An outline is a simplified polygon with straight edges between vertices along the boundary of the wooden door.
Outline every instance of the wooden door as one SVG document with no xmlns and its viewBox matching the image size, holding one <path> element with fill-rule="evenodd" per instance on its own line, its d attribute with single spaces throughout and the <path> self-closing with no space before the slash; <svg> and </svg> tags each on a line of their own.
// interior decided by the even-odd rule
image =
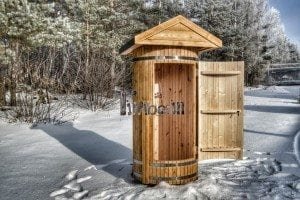
<svg viewBox="0 0 300 200">
<path fill-rule="evenodd" d="M 198 122 L 198 136 L 199 156 L 199 160 L 223 158 L 228 158 L 241 159 L 243 150 L 243 92 L 244 62 L 199 62 L 198 71 Z"/>
</svg>

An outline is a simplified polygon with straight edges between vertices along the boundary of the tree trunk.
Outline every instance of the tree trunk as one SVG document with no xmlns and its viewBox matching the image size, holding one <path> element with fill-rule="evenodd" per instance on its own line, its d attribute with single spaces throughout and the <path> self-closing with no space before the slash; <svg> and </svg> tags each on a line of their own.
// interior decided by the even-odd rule
<svg viewBox="0 0 300 200">
<path fill-rule="evenodd" d="M 114 88 L 116 83 L 116 76 L 115 71 L 116 61 L 115 63 L 116 57 L 116 53 L 117 53 L 115 49 L 113 49 L 112 55 L 112 59 L 113 61 L 111 65 L 111 86 L 110 90 L 112 91 L 108 92 L 111 94 L 108 96 L 112 97 L 113 95 Z"/>
<path fill-rule="evenodd" d="M 10 96 L 10 106 L 16 106 L 16 83 L 13 79 L 11 75 L 11 77 L 9 86 Z"/>
<path fill-rule="evenodd" d="M 89 4 L 88 0 L 85 0 L 85 3 L 87 7 L 86 14 L 85 27 L 86 25 L 86 50 L 85 48 L 86 52 L 85 69 L 84 79 L 83 82 L 87 82 L 85 81 L 88 80 L 89 69 L 90 61 L 90 38 L 89 33 L 90 29 L 89 15 Z M 86 89 L 85 87 L 82 92 L 83 92 L 83 100 L 86 100 L 87 96 Z M 85 86 L 88 86 L 86 85 L 88 84 L 84 83 Z"/>
<path fill-rule="evenodd" d="M 17 105 L 16 90 L 18 78 L 16 72 L 17 74 L 17 70 L 21 70 L 19 68 L 20 61 L 19 60 L 20 49 L 19 42 L 17 41 L 14 46 L 16 56 L 16 60 L 11 64 L 10 75 L 9 73 L 10 81 L 9 87 L 10 95 L 10 106 L 15 106 Z"/>
<path fill-rule="evenodd" d="M 114 47 L 112 50 L 112 60 L 110 72 L 111 72 L 111 85 L 109 93 L 108 91 L 109 96 L 108 94 L 109 97 L 113 97 L 113 93 L 115 85 L 116 79 L 115 81 L 116 77 L 115 72 L 116 61 L 116 57 L 117 53 Z M 110 5 L 111 13 L 114 13 L 114 0 L 110 0 Z M 113 21 L 112 26 L 113 30 L 115 29 L 115 25 Z"/>
<path fill-rule="evenodd" d="M 4 80 L 2 75 L 0 73 L 0 107 L 5 106 L 6 102 L 5 97 L 5 85 Z"/>
</svg>

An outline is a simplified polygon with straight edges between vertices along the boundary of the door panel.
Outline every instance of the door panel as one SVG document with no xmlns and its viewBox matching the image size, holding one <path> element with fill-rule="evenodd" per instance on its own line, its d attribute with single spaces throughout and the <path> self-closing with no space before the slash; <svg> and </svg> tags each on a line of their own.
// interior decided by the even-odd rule
<svg viewBox="0 0 300 200">
<path fill-rule="evenodd" d="M 243 62 L 199 62 L 198 89 L 198 108 L 199 116 L 198 120 L 199 132 L 198 142 L 199 148 L 199 160 L 222 158 L 233 158 L 237 159 L 242 157 L 243 145 L 243 86 L 244 64 Z"/>
</svg>

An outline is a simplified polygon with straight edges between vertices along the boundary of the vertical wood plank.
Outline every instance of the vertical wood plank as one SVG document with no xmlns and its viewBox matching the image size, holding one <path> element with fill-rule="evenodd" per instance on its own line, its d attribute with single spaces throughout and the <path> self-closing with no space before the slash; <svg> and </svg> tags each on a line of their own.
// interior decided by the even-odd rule
<svg viewBox="0 0 300 200">
<path fill-rule="evenodd" d="M 203 122 L 202 131 L 204 135 L 203 137 L 202 148 L 207 148 L 209 145 L 209 130 L 210 126 L 209 122 L 208 118 L 209 119 L 207 115 L 203 115 L 201 114 Z M 201 77 L 203 80 L 203 94 L 201 100 L 203 103 L 203 107 L 199 108 L 201 109 L 208 110 L 209 108 L 209 104 L 208 104 L 210 100 L 209 98 L 210 98 L 208 91 L 208 84 L 209 84 L 208 80 L 206 76 L 201 76 Z M 201 65 L 203 66 L 203 71 L 209 70 L 209 67 L 207 62 L 205 62 Z M 208 159 L 207 153 L 203 152 L 202 155 L 203 155 L 203 159 Z"/>
<path fill-rule="evenodd" d="M 222 76 L 220 76 L 219 79 L 219 83 L 218 88 L 219 86 L 218 97 L 218 110 L 225 110 L 225 101 L 226 101 L 225 97 L 226 77 Z M 219 119 L 218 140 L 219 142 L 218 147 L 222 148 L 226 145 L 224 144 L 225 142 L 225 119 L 226 115 L 219 115 Z M 221 72 L 226 71 L 224 62 L 220 62 L 217 70 Z M 225 158 L 224 152 L 219 152 L 219 158 Z"/>
<path fill-rule="evenodd" d="M 241 159 L 243 158 L 243 154 L 244 136 L 243 130 L 244 122 L 243 123 L 244 115 L 244 102 L 243 98 L 244 94 L 244 62 L 238 62 L 237 65 L 238 70 L 242 72 L 240 74 L 238 77 L 237 83 L 238 87 L 237 94 L 237 106 L 241 111 L 238 116 L 238 120 L 237 125 L 238 125 L 237 130 L 238 133 L 237 138 L 237 145 L 241 147 L 241 151 L 239 153 L 238 158 Z"/>
<path fill-rule="evenodd" d="M 225 125 L 226 123 L 225 131 L 226 135 L 225 142 L 225 147 L 229 147 L 227 148 L 233 147 L 232 134 L 232 115 L 226 115 L 225 118 Z M 227 78 L 226 79 L 226 96 L 225 109 L 230 110 L 232 109 L 231 105 L 232 81 Z M 225 153 L 227 157 L 228 158 L 234 158 L 234 153 L 232 152 L 227 152 Z M 231 71 L 231 62 L 226 62 L 226 69 L 227 71 Z M 229 79 L 235 78 L 233 77 L 229 77 Z"/>
<path fill-rule="evenodd" d="M 232 87 L 231 96 L 231 108 L 234 110 L 238 109 L 237 108 L 237 76 L 233 76 L 231 80 Z M 233 143 L 233 147 L 238 147 L 237 142 L 237 116 L 236 114 L 232 114 L 232 129 Z M 237 69 L 237 64 L 236 62 L 232 62 L 231 65 L 231 70 L 236 71 Z M 235 154 L 236 156 L 236 151 Z"/>
</svg>

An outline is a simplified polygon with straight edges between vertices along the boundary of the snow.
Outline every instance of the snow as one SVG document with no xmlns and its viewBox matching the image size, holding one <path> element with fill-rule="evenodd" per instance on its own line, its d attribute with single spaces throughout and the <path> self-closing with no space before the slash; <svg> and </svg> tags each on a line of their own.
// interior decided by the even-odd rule
<svg viewBox="0 0 300 200">
<path fill-rule="evenodd" d="M 66 175 L 66 177 L 65 178 L 69 181 L 76 179 L 77 177 L 78 170 L 74 170 L 70 172 Z"/>
<path fill-rule="evenodd" d="M 300 165 L 300 129 L 295 137 L 294 142 L 294 152 L 296 156 L 298 162 Z"/>
<path fill-rule="evenodd" d="M 80 178 L 76 180 L 77 183 L 81 183 L 86 181 L 92 178 L 92 176 L 85 176 L 87 177 Z"/>
<path fill-rule="evenodd" d="M 282 87 L 278 86 L 269 86 L 271 87 L 267 87 L 266 90 L 272 92 L 282 94 L 286 94 L 290 93 L 290 92 Z"/>
<path fill-rule="evenodd" d="M 124 199 L 300 199 L 300 175 L 299 164 L 296 158 L 299 154 L 299 144 L 300 120 L 300 105 L 295 102 L 300 86 L 294 86 L 284 87 L 276 86 L 274 87 L 260 87 L 256 89 L 247 89 L 245 93 L 245 122 L 244 159 L 236 161 L 228 159 L 200 161 L 199 166 L 199 179 L 195 182 L 180 186 L 173 186 L 163 182 L 156 186 L 148 186 L 137 183 L 131 177 L 132 140 L 131 142 L 132 123 L 131 116 L 120 116 L 118 109 L 106 111 L 93 112 L 79 110 L 79 118 L 72 122 L 61 125 L 41 125 L 31 128 L 26 124 L 9 124 L 0 121 L 0 189 L 1 199 Z"/>
<path fill-rule="evenodd" d="M 273 86 L 264 89 L 247 91 L 245 93 L 245 115 L 244 136 L 245 134 L 244 142 L 245 148 L 244 156 L 247 156 L 253 159 L 258 158 L 271 157 L 275 158 L 281 162 L 283 170 L 300 176 L 300 172 L 297 160 L 294 153 L 294 142 L 296 134 L 300 129 L 300 104 L 298 104 L 296 99 L 299 94 L 299 90 L 300 86 L 280 87 L 282 86 Z"/>
<path fill-rule="evenodd" d="M 88 198 L 89 199 L 162 199 L 239 199 L 248 198 L 257 199 L 259 198 L 264 199 L 273 198 L 277 195 L 283 195 L 287 198 L 295 198 L 298 194 L 296 187 L 300 180 L 297 176 L 290 174 L 270 172 L 265 169 L 264 165 L 272 166 L 272 161 L 268 160 L 267 162 L 261 163 L 252 160 L 245 162 L 226 161 L 213 163 L 201 163 L 200 166 L 199 180 L 183 186 L 171 186 L 164 182 L 154 187 L 150 187 L 138 184 L 129 183 L 122 179 L 118 179 L 113 183 L 99 191 L 99 194 Z"/>
<path fill-rule="evenodd" d="M 50 197 L 54 197 L 64 194 L 70 190 L 64 188 L 62 189 L 60 189 L 55 191 L 50 194 Z"/>
</svg>

